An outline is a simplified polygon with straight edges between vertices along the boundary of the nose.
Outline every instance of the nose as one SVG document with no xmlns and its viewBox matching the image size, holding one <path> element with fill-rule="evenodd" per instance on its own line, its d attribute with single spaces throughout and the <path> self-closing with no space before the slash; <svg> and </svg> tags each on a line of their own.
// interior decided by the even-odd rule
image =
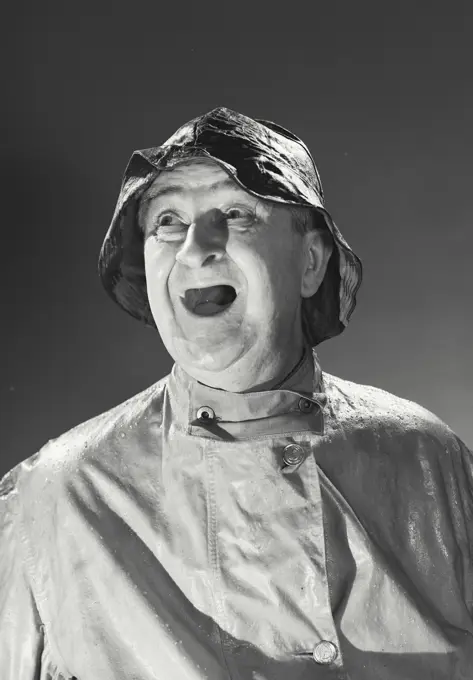
<svg viewBox="0 0 473 680">
<path fill-rule="evenodd" d="M 228 236 L 224 221 L 217 213 L 217 211 L 212 211 L 212 214 L 203 216 L 198 218 L 188 227 L 185 240 L 178 252 L 175 259 L 181 264 L 196 268 L 205 265 L 207 262 L 218 261 L 225 255 Z"/>
</svg>

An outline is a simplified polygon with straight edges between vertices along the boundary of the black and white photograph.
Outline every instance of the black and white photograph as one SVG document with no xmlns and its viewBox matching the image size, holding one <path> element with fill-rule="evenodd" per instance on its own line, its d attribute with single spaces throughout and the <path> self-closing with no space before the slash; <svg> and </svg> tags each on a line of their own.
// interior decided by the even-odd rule
<svg viewBox="0 0 473 680">
<path fill-rule="evenodd" d="M 0 405 L 2 436 L 0 459 L 0 680 L 473 680 L 473 4 L 465 2 L 257 3 L 58 3 L 12 4 L 4 14 L 2 188 L 3 192 Z"/>
</svg>

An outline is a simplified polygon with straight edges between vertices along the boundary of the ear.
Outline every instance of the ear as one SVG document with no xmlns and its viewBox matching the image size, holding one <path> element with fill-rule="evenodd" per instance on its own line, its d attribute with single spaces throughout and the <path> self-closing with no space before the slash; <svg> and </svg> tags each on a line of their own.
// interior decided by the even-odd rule
<svg viewBox="0 0 473 680">
<path fill-rule="evenodd" d="M 329 259 L 332 253 L 333 247 L 333 239 L 328 231 L 316 229 L 304 234 L 303 254 L 303 266 L 301 286 L 301 297 L 308 298 L 315 294 L 322 282 L 326 272 Z"/>
</svg>

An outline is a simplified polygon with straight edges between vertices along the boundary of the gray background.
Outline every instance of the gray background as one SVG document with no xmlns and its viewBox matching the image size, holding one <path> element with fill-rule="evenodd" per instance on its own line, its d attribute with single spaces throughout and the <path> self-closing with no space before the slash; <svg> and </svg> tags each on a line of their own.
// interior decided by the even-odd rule
<svg viewBox="0 0 473 680">
<path fill-rule="evenodd" d="M 173 365 L 157 334 L 125 315 L 104 295 L 96 271 L 97 256 L 115 204 L 122 174 L 132 150 L 157 145 L 188 119 L 220 105 L 274 121 L 294 131 L 309 145 L 321 172 L 328 206 L 346 239 L 364 261 L 364 278 L 356 311 L 345 334 L 320 346 L 319 353 L 324 370 L 357 382 L 375 385 L 423 404 L 448 423 L 467 444 L 473 445 L 472 283 L 470 273 L 472 247 L 473 49 L 473 11 L 469 2 L 388 3 L 372 2 L 262 4 L 200 3 L 115 3 L 92 10 L 93 5 L 52 2 L 18 6 L 5 23 L 3 43 L 3 116 L 6 122 L 1 164 L 4 220 L 2 227 L 0 404 L 2 435 L 0 474 L 36 451 L 47 440 L 122 401 L 165 375 Z"/>
</svg>

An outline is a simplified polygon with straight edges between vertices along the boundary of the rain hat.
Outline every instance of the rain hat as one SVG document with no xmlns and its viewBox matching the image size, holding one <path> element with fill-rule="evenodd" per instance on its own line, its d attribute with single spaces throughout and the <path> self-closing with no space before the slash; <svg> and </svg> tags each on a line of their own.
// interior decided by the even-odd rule
<svg viewBox="0 0 473 680">
<path fill-rule="evenodd" d="M 312 297 L 302 299 L 301 313 L 304 337 L 312 347 L 341 333 L 347 325 L 356 304 L 356 294 L 362 281 L 362 266 L 360 260 L 348 245 L 324 206 L 324 196 L 319 174 L 309 150 L 302 140 L 286 129 L 272 122 L 249 117 L 224 107 L 219 107 L 184 124 L 166 141 L 160 146 L 134 152 L 126 168 L 112 221 L 101 248 L 99 259 L 99 272 L 104 288 L 113 300 L 127 312 L 147 325 L 156 328 L 147 294 L 144 260 L 144 236 L 138 224 L 140 197 L 161 172 L 181 162 L 199 158 L 206 158 L 217 163 L 244 189 L 257 197 L 282 204 L 310 207 L 322 215 L 324 227 L 330 231 L 335 245 L 322 284 Z"/>
</svg>

